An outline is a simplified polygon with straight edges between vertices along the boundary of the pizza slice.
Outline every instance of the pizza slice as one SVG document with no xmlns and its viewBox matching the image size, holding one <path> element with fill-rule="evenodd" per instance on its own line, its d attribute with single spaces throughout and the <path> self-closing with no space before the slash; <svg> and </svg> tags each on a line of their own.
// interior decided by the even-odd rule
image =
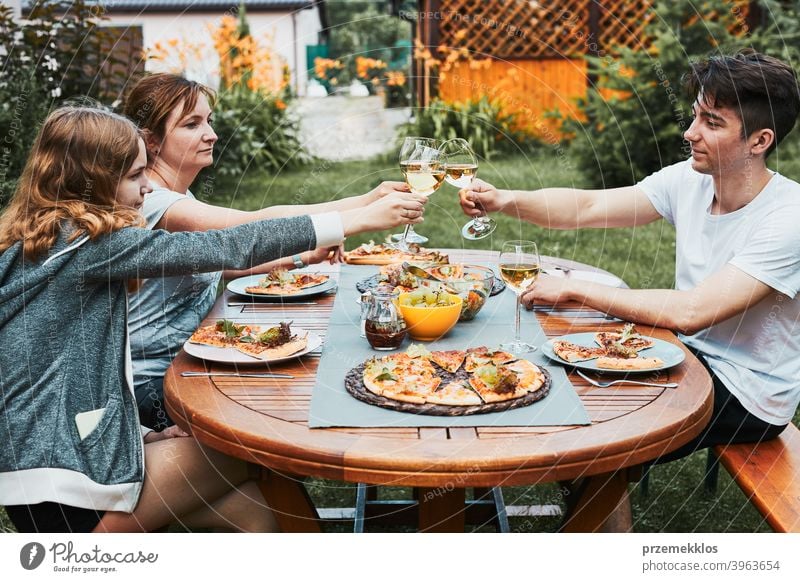
<svg viewBox="0 0 800 582">
<path fill-rule="evenodd" d="M 468 348 L 464 367 L 467 372 L 473 372 L 478 368 L 490 363 L 495 364 L 503 364 L 515 360 L 517 356 L 501 350 L 493 350 L 485 346 L 481 346 L 474 348 Z"/>
<path fill-rule="evenodd" d="M 469 384 L 480 396 L 485 403 L 502 402 L 524 396 L 527 392 L 520 384 L 520 379 L 514 371 L 503 365 L 486 364 L 477 368 L 469 377 Z"/>
<path fill-rule="evenodd" d="M 241 325 L 229 320 L 218 320 L 215 325 L 201 327 L 196 330 L 189 339 L 190 342 L 209 346 L 225 348 L 234 346 L 241 337 L 250 336 L 251 334 L 260 332 L 260 328 L 256 326 Z"/>
<path fill-rule="evenodd" d="M 563 340 L 557 340 L 552 343 L 553 350 L 556 355 L 563 360 L 572 363 L 594 359 L 606 355 L 606 351 L 603 347 L 595 348 L 582 346 Z"/>
<path fill-rule="evenodd" d="M 545 379 L 544 374 L 540 368 L 531 362 L 526 360 L 522 359 L 506 364 L 506 368 L 516 374 L 519 382 L 518 389 L 528 393 L 536 392 L 544 385 Z"/>
<path fill-rule="evenodd" d="M 425 358 L 412 358 L 406 354 L 396 354 L 370 360 L 365 367 L 363 378 L 365 388 L 378 395 L 395 400 L 420 404 L 424 404 L 427 396 L 435 390 L 441 382 L 430 362 Z"/>
<path fill-rule="evenodd" d="M 628 323 L 617 331 L 612 332 L 606 331 L 600 331 L 595 334 L 595 342 L 602 347 L 605 348 L 608 355 L 613 357 L 628 358 L 636 358 L 639 351 L 652 347 L 654 343 L 652 339 L 641 336 L 636 330 L 634 324 Z"/>
<path fill-rule="evenodd" d="M 303 289 L 319 285 L 326 282 L 329 278 L 329 276 L 316 273 L 292 273 L 284 269 L 275 269 L 266 275 L 260 280 L 257 285 L 245 287 L 245 291 L 252 294 L 275 295 L 291 295 Z"/>
<path fill-rule="evenodd" d="M 463 381 L 452 381 L 433 392 L 426 397 L 426 402 L 430 404 L 435 404 L 453 406 L 474 406 L 483 404 L 481 397 Z"/>
<path fill-rule="evenodd" d="M 460 368 L 466 357 L 466 351 L 450 350 L 448 351 L 437 351 L 431 352 L 430 358 L 437 365 L 448 372 L 455 373 Z"/>
<path fill-rule="evenodd" d="M 598 368 L 614 370 L 648 370 L 663 367 L 664 361 L 656 357 L 646 358 L 637 357 L 633 359 L 629 358 L 599 357 L 596 362 Z"/>
<path fill-rule="evenodd" d="M 282 322 L 278 326 L 272 327 L 261 333 L 241 337 L 235 344 L 237 350 L 248 355 L 267 361 L 289 356 L 303 350 L 308 344 L 307 336 L 299 336 L 291 333 L 290 323 Z"/>
</svg>

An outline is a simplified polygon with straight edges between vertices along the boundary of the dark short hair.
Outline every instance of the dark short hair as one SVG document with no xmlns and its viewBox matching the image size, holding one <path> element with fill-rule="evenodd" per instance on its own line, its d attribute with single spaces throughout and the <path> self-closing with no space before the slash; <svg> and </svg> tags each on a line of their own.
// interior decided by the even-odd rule
<svg viewBox="0 0 800 582">
<path fill-rule="evenodd" d="M 684 77 L 684 84 L 692 97 L 701 96 L 706 105 L 728 107 L 737 111 L 742 122 L 742 139 L 759 129 L 771 129 L 775 135 L 775 141 L 767 152 L 768 156 L 794 127 L 800 108 L 800 93 L 797 76 L 792 67 L 778 59 L 750 50 L 744 50 L 732 55 L 714 56 L 692 65 L 691 70 Z"/>
</svg>

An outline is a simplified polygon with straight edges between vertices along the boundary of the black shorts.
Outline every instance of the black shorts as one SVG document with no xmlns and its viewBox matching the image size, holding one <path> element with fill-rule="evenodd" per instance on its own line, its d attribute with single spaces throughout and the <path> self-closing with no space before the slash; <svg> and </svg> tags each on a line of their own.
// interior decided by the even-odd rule
<svg viewBox="0 0 800 582">
<path fill-rule="evenodd" d="M 713 372 L 702 355 L 691 348 L 690 349 L 707 369 L 713 379 L 713 392 L 714 402 L 712 416 L 709 423 L 697 437 L 685 445 L 653 461 L 654 465 L 679 459 L 687 456 L 698 450 L 718 445 L 741 443 L 754 443 L 773 439 L 779 436 L 787 425 L 775 425 L 765 422 L 746 410 L 739 401 Z"/>
<path fill-rule="evenodd" d="M 102 518 L 105 512 L 82 508 L 50 502 L 44 502 L 38 504 L 26 505 L 5 506 L 6 512 L 19 533 L 91 533 Z"/>
</svg>

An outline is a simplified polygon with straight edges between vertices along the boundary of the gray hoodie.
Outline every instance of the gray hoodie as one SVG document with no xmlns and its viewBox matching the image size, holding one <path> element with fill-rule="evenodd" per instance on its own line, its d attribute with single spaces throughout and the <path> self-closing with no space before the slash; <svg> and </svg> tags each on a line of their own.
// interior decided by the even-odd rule
<svg viewBox="0 0 800 582">
<path fill-rule="evenodd" d="M 171 233 L 130 227 L 90 240 L 84 234 L 70 243 L 64 233 L 45 258 L 32 262 L 23 260 L 21 242 L 0 253 L 0 474 L 0 505 L 32 504 L 48 501 L 101 510 L 133 511 L 138 500 L 144 477 L 144 452 L 141 429 L 133 392 L 127 329 L 127 280 L 233 268 L 240 269 L 315 248 L 317 237 L 311 219 L 307 216 L 252 223 L 221 231 Z M 75 416 L 90 411 L 92 430 L 80 438 Z"/>
</svg>

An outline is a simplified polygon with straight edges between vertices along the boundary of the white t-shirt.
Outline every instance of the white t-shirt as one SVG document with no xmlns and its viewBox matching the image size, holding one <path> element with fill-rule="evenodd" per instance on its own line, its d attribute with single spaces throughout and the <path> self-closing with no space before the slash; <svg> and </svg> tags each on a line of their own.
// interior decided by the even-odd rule
<svg viewBox="0 0 800 582">
<path fill-rule="evenodd" d="M 714 194 L 713 178 L 692 170 L 691 159 L 665 168 L 638 183 L 659 213 L 676 227 L 676 289 L 689 291 L 728 263 L 771 287 L 775 292 L 737 316 L 689 336 L 680 336 L 684 342 L 704 354 L 712 370 L 750 413 L 771 424 L 780 425 L 790 423 L 800 401 L 800 223 L 800 185 L 776 173 L 753 201 L 737 211 L 722 215 L 711 215 L 710 209 Z M 720 301 L 725 301 L 725 289 L 719 289 Z"/>
</svg>

